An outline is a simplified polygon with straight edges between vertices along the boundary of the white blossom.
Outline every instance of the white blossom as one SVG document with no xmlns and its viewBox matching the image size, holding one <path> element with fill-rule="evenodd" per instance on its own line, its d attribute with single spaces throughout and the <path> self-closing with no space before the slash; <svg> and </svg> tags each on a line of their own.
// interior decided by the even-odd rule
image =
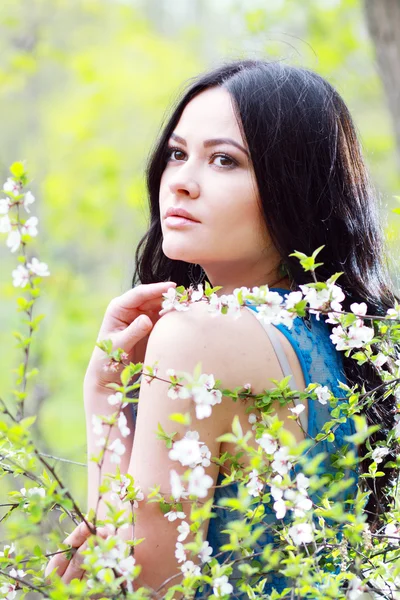
<svg viewBox="0 0 400 600">
<path fill-rule="evenodd" d="M 400 419 L 396 419 L 396 424 L 394 428 L 394 436 L 395 434 L 396 439 L 400 438 Z M 395 417 L 398 416 L 400 415 L 395 415 Z"/>
<path fill-rule="evenodd" d="M 97 435 L 103 435 L 103 423 L 101 419 L 98 415 L 94 414 L 92 414 L 92 429 L 94 434 Z"/>
<path fill-rule="evenodd" d="M 170 511 L 164 514 L 164 515 L 168 520 L 168 521 L 172 522 L 179 518 L 180 519 L 185 519 L 186 517 L 185 513 L 182 511 Z"/>
<path fill-rule="evenodd" d="M 363 325 L 360 319 L 356 324 L 350 327 L 346 331 L 340 326 L 333 328 L 330 337 L 337 350 L 343 350 L 362 347 L 373 339 L 374 335 L 374 330 L 371 328 Z"/>
<path fill-rule="evenodd" d="M 246 485 L 249 494 L 255 497 L 259 496 L 260 494 L 263 490 L 264 486 L 263 482 L 259 479 L 259 474 L 257 470 L 258 469 L 254 469 L 250 472 L 249 477 L 249 481 Z"/>
<path fill-rule="evenodd" d="M 207 496 L 208 490 L 212 485 L 213 481 L 212 477 L 206 474 L 204 468 L 200 465 L 195 467 L 192 471 L 189 476 L 189 482 L 188 491 L 189 495 L 194 495 L 198 497 L 203 498 Z"/>
<path fill-rule="evenodd" d="M 20 491 L 21 494 L 26 497 L 38 496 L 42 498 L 46 497 L 46 492 L 44 488 L 37 487 L 33 487 L 26 490 L 26 488 L 21 488 Z"/>
<path fill-rule="evenodd" d="M 23 204 L 25 209 L 29 214 L 30 212 L 30 210 L 28 208 L 29 205 L 34 203 L 35 202 L 35 198 L 32 192 L 28 191 L 25 195 Z"/>
<path fill-rule="evenodd" d="M 177 528 L 178 533 L 179 531 L 179 535 L 177 538 L 177 542 L 182 542 L 186 539 L 190 532 L 190 528 L 189 524 L 185 521 L 184 522 L 183 520 Z"/>
<path fill-rule="evenodd" d="M 0 214 L 7 215 L 11 205 L 10 201 L 7 197 L 6 199 L 0 199 Z"/>
<path fill-rule="evenodd" d="M 127 419 L 124 413 L 120 412 L 118 419 L 118 427 L 122 436 L 127 437 L 130 433 L 130 429 L 127 425 Z"/>
<path fill-rule="evenodd" d="M 341 315 L 339 315 L 333 312 L 328 312 L 328 315 L 326 319 L 326 323 L 328 323 L 336 325 L 341 323 Z"/>
<path fill-rule="evenodd" d="M 188 560 L 184 562 L 184 563 L 180 568 L 181 572 L 186 576 L 191 575 L 201 575 L 201 570 L 199 566 L 200 565 L 194 565 L 196 564 L 192 561 Z"/>
<path fill-rule="evenodd" d="M 286 514 L 286 510 L 287 510 L 285 501 L 282 498 L 274 502 L 273 507 L 276 513 L 276 518 L 278 519 L 282 519 L 284 518 Z"/>
<path fill-rule="evenodd" d="M 138 508 L 138 502 L 144 500 L 144 494 L 139 485 L 138 487 L 134 487 L 135 497 L 135 498 L 133 501 L 133 506 L 134 508 Z"/>
<path fill-rule="evenodd" d="M 202 458 L 200 450 L 200 446 L 199 442 L 195 439 L 190 439 L 185 436 L 181 439 L 174 442 L 172 448 L 169 452 L 168 455 L 171 460 L 176 460 L 180 462 L 184 466 L 195 466 L 201 462 Z"/>
<path fill-rule="evenodd" d="M 290 461 L 289 451 L 287 447 L 281 447 L 278 451 L 274 453 L 274 459 L 272 463 L 272 469 L 281 475 L 285 475 L 292 468 L 292 464 Z"/>
<path fill-rule="evenodd" d="M 288 294 L 285 299 L 285 305 L 286 309 L 294 308 L 296 304 L 298 304 L 303 298 L 303 293 L 300 291 L 296 291 Z"/>
<path fill-rule="evenodd" d="M 307 544 L 313 541 L 313 537 L 312 526 L 308 523 L 303 522 L 296 524 L 289 528 L 288 532 L 293 541 L 295 545 Z"/>
<path fill-rule="evenodd" d="M 0 218 L 0 233 L 9 233 L 12 229 L 12 225 L 9 217 L 6 213 L 6 215 Z"/>
<path fill-rule="evenodd" d="M 197 381 L 194 382 L 191 390 L 193 399 L 196 405 L 196 416 L 199 420 L 210 416 L 212 411 L 212 406 L 213 406 L 222 402 L 222 391 L 214 389 L 215 384 L 215 380 L 213 375 L 202 374 Z"/>
<path fill-rule="evenodd" d="M 328 401 L 329 401 L 331 397 L 331 393 L 328 388 L 327 386 L 317 386 L 319 387 L 315 388 L 315 392 L 317 396 L 318 401 L 323 405 L 326 405 Z"/>
<path fill-rule="evenodd" d="M 26 286 L 29 281 L 29 272 L 25 267 L 24 265 L 20 264 L 19 264 L 16 269 L 12 271 L 13 283 L 14 287 L 19 287 L 23 288 Z"/>
<path fill-rule="evenodd" d="M 124 445 L 119 438 L 117 438 L 109 445 L 108 449 L 111 453 L 111 459 L 110 457 L 111 462 L 118 464 L 121 462 L 121 457 L 125 452 L 126 449 Z"/>
<path fill-rule="evenodd" d="M 241 314 L 241 306 L 238 300 L 237 295 L 226 295 L 216 296 L 216 294 L 212 294 L 209 305 L 208 310 L 217 314 L 222 312 L 223 310 L 227 309 L 227 314 L 235 319 L 239 318 Z"/>
<path fill-rule="evenodd" d="M 121 575 L 125 577 L 132 577 L 133 571 L 135 564 L 135 558 L 131 555 L 128 556 L 123 558 L 118 561 L 118 570 Z"/>
<path fill-rule="evenodd" d="M 386 447 L 378 447 L 373 450 L 372 454 L 372 458 L 377 464 L 381 463 L 383 459 L 390 451 L 390 449 Z"/>
<path fill-rule="evenodd" d="M 117 392 L 114 394 L 109 395 L 107 399 L 108 403 L 112 406 L 119 405 L 121 402 L 122 404 L 123 396 L 122 392 Z"/>
<path fill-rule="evenodd" d="M 176 501 L 182 498 L 186 498 L 188 494 L 185 490 L 182 484 L 181 479 L 179 475 L 175 470 L 170 470 L 170 474 L 171 494 Z"/>
<path fill-rule="evenodd" d="M 303 474 L 301 472 L 296 475 L 296 483 L 299 491 L 301 492 L 305 492 L 308 487 L 309 487 L 310 479 Z"/>
<path fill-rule="evenodd" d="M 18 229 L 14 229 L 10 231 L 9 232 L 8 237 L 6 242 L 6 246 L 11 249 L 9 250 L 14 253 L 19 248 L 21 241 L 21 235 Z"/>
<path fill-rule="evenodd" d="M 31 216 L 25 223 L 21 228 L 21 232 L 22 234 L 26 234 L 32 237 L 36 237 L 38 234 L 37 223 L 38 225 L 38 218 L 34 216 Z"/>
<path fill-rule="evenodd" d="M 120 500 L 124 500 L 125 497 L 127 493 L 127 489 L 130 484 L 131 483 L 129 478 L 122 474 L 119 480 L 113 480 L 111 483 L 111 487 L 112 491 L 116 494 Z"/>
<path fill-rule="evenodd" d="M 257 415 L 254 413 L 250 413 L 248 417 L 248 422 L 251 424 L 255 424 L 257 421 Z"/>
<path fill-rule="evenodd" d="M 363 302 L 359 304 L 357 303 L 353 303 L 350 305 L 350 309 L 355 315 L 359 316 L 363 316 L 367 314 L 367 304 Z"/>
<path fill-rule="evenodd" d="M 211 560 L 211 556 L 213 551 L 213 549 L 207 540 L 203 542 L 203 543 L 199 553 L 198 556 L 202 562 L 203 563 L 209 562 Z"/>
<path fill-rule="evenodd" d="M 182 543 L 181 542 L 177 542 L 176 545 L 175 554 L 176 560 L 177 558 L 178 563 L 187 561 L 186 560 L 186 553 Z"/>
<path fill-rule="evenodd" d="M 305 409 L 305 408 L 304 404 L 300 403 L 294 407 L 289 409 L 294 415 L 299 416 Z"/>
<path fill-rule="evenodd" d="M 286 489 L 284 493 L 284 497 L 288 500 L 293 503 L 293 512 L 296 517 L 304 517 L 307 511 L 311 510 L 312 506 L 312 502 L 310 498 L 304 493 L 290 489 Z"/>
<path fill-rule="evenodd" d="M 3 191 L 4 191 L 13 195 L 19 195 L 21 191 L 22 187 L 20 183 L 15 181 L 10 177 L 6 180 L 6 181 L 3 186 Z"/>
<path fill-rule="evenodd" d="M 255 440 L 264 450 L 267 454 L 273 454 L 277 451 L 278 445 L 278 441 L 269 434 L 265 432 L 264 432 L 261 437 Z"/>
<path fill-rule="evenodd" d="M 282 482 L 282 476 L 278 474 L 271 479 L 270 492 L 275 501 L 276 501 L 280 500 L 283 496 L 283 489 L 275 484 L 281 484 Z"/>
<path fill-rule="evenodd" d="M 8 556 L 15 552 L 15 547 L 13 543 L 10 544 L 12 545 L 6 545 L 3 547 L 3 551 L 0 551 L 0 556 L 3 557 L 5 556 L 7 549 L 8 551 Z"/>
<path fill-rule="evenodd" d="M 216 293 L 213 293 L 209 298 L 209 302 L 207 308 L 208 312 L 212 313 L 214 316 L 218 314 L 219 314 L 221 306 L 220 300 Z"/>
<path fill-rule="evenodd" d="M 176 289 L 174 287 L 170 287 L 167 292 L 162 294 L 164 300 L 162 303 L 162 311 L 168 311 L 174 309 L 178 311 L 182 311 L 189 310 L 189 306 L 179 302 Z"/>
<path fill-rule="evenodd" d="M 315 313 L 318 321 L 320 317 L 320 311 L 330 310 L 340 312 L 342 311 L 341 302 L 346 298 L 340 287 L 335 284 L 328 283 L 326 288 L 321 290 L 317 290 L 304 285 L 299 286 L 305 296 L 305 300 L 308 302 L 310 309 L 310 313 Z"/>
<path fill-rule="evenodd" d="M 170 398 L 174 400 L 176 399 L 180 399 L 184 400 L 189 398 L 191 397 L 191 393 L 189 389 L 187 389 L 184 385 L 180 384 L 174 384 L 173 386 L 168 389 L 167 396 Z"/>
<path fill-rule="evenodd" d="M 91 553 L 85 555 L 83 562 L 85 564 L 89 564 L 93 563 L 93 555 L 96 559 L 95 564 L 96 567 L 103 567 L 97 574 L 97 578 L 102 581 L 104 581 L 105 569 L 113 569 L 118 576 L 123 576 L 128 579 L 127 584 L 128 590 L 132 591 L 131 582 L 135 565 L 135 559 L 131 554 L 130 546 L 119 537 L 114 535 L 116 542 L 110 549 L 102 549 L 99 544 L 95 546 Z"/>
<path fill-rule="evenodd" d="M 8 583 L 3 583 L 0 588 L 0 592 L 1 596 L 4 600 L 14 600 L 16 597 L 17 592 L 16 592 L 15 588 L 16 588 L 15 584 L 14 584 L 10 582 L 6 582 Z"/>
<path fill-rule="evenodd" d="M 191 300 L 194 302 L 196 302 L 202 299 L 204 293 L 203 290 L 203 286 L 204 285 L 200 284 L 197 286 L 197 290 L 195 290 L 193 289 L 191 296 Z"/>
<path fill-rule="evenodd" d="M 347 591 L 346 596 L 347 600 L 357 600 L 362 598 L 364 594 L 364 587 L 360 578 L 359 577 L 355 577 L 355 578 L 351 580 Z"/>
<path fill-rule="evenodd" d="M 263 293 L 254 294 L 254 289 L 258 289 L 253 287 L 253 293 L 256 302 L 260 302 L 260 305 L 256 307 L 257 313 L 257 318 L 265 324 L 280 324 L 280 315 L 282 308 L 283 297 L 278 292 L 270 291 Z"/>
<path fill-rule="evenodd" d="M 384 531 L 385 535 L 390 536 L 388 540 L 389 543 L 393 545 L 399 546 L 400 542 L 400 525 L 394 522 L 390 522 L 392 523 L 387 524 Z"/>
<path fill-rule="evenodd" d="M 388 359 L 389 358 L 382 353 L 380 351 L 376 356 L 374 361 L 373 361 L 375 366 L 379 368 L 380 367 L 384 365 L 387 361 Z"/>
<path fill-rule="evenodd" d="M 18 569 L 12 568 L 10 571 L 10 575 L 13 577 L 23 578 L 26 574 L 24 570 L 22 569 Z"/>
<path fill-rule="evenodd" d="M 40 262 L 37 258 L 33 257 L 31 262 L 28 262 L 27 265 L 31 272 L 41 277 L 50 275 L 47 264 L 43 262 Z"/>
<path fill-rule="evenodd" d="M 213 592 L 216 597 L 220 597 L 229 594 L 231 594 L 233 590 L 233 586 L 228 582 L 228 578 L 225 574 L 224 576 L 216 577 L 213 581 Z"/>
<path fill-rule="evenodd" d="M 202 444 L 200 448 L 202 459 L 200 464 L 204 467 L 206 467 L 210 466 L 211 462 L 211 453 L 207 445 L 203 444 Z"/>
<path fill-rule="evenodd" d="M 395 308 L 388 309 L 386 313 L 386 316 L 391 319 L 400 319 L 400 305 L 399 306 L 397 303 Z"/>
</svg>

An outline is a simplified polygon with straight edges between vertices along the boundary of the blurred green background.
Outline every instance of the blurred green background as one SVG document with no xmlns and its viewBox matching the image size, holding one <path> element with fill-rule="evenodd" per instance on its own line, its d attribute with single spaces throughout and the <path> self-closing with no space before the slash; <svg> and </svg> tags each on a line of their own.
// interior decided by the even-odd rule
<svg viewBox="0 0 400 600">
<path fill-rule="evenodd" d="M 0 171 L 5 181 L 11 162 L 25 160 L 32 182 L 30 187 L 37 199 L 30 212 L 39 217 L 39 235 L 28 248 L 29 257 L 36 256 L 49 265 L 51 277 L 43 279 L 42 295 L 34 312 L 47 314 L 31 347 L 31 365 L 40 368 L 40 376 L 29 383 L 28 414 L 39 414 L 37 429 L 42 451 L 82 463 L 86 458 L 82 381 L 108 301 L 130 288 L 136 246 L 147 225 L 147 206 L 143 178 L 144 163 L 167 110 L 187 79 L 222 60 L 244 57 L 268 57 L 310 67 L 329 79 L 342 94 L 355 119 L 373 179 L 380 196 L 382 217 L 392 258 L 399 250 L 399 216 L 391 211 L 396 205 L 395 195 L 400 193 L 400 180 L 392 122 L 376 63 L 374 46 L 367 29 L 364 5 L 358 0 L 311 0 L 306 3 L 280 0 L 259 1 L 131 0 L 120 1 L 102 0 L 3 0 L 0 12 Z M 1 266 L 0 287 L 0 396 L 9 401 L 15 380 L 13 370 L 22 358 L 21 350 L 16 349 L 12 330 L 23 330 L 15 301 L 20 291 L 13 287 L 11 273 L 16 266 L 16 258 L 5 246 L 5 234 L 0 249 Z M 59 472 L 65 477 L 84 510 L 86 506 L 85 467 L 59 462 Z M 397 284 L 396 262 L 392 259 L 393 274 Z"/>
</svg>

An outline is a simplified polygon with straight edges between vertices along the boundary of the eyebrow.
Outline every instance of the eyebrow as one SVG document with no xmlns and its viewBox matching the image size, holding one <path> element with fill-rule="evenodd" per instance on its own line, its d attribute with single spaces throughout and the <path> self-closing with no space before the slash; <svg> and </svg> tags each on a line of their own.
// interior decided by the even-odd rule
<svg viewBox="0 0 400 600">
<path fill-rule="evenodd" d="M 226 144 L 231 145 L 237 148 L 243 152 L 249 158 L 249 152 L 241 145 L 235 141 L 229 138 L 216 138 L 214 139 L 208 139 L 203 142 L 204 147 L 210 147 L 215 146 L 221 144 Z M 179 136 L 174 133 L 171 133 L 171 138 L 185 146 L 187 146 L 186 142 L 183 138 Z"/>
</svg>

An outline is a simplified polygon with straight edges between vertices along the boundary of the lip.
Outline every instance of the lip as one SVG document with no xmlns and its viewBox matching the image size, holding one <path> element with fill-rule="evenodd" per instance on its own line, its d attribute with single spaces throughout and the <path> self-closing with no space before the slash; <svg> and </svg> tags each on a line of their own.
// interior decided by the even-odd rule
<svg viewBox="0 0 400 600">
<path fill-rule="evenodd" d="M 167 216 L 164 221 L 166 226 L 173 229 L 179 229 L 188 227 L 192 227 L 200 223 L 190 219 L 175 215 Z"/>
<path fill-rule="evenodd" d="M 179 207 L 176 207 L 170 206 L 166 212 L 164 217 L 166 221 L 170 217 L 179 217 L 184 219 L 185 220 L 189 220 L 196 223 L 200 222 L 196 220 L 191 213 L 190 213 L 184 209 Z"/>
</svg>

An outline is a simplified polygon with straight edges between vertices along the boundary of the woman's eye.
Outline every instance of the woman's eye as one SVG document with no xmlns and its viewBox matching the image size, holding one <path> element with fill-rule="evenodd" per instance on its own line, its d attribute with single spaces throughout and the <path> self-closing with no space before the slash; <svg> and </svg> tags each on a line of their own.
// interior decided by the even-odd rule
<svg viewBox="0 0 400 600">
<path fill-rule="evenodd" d="M 217 154 L 213 154 L 209 159 L 210 163 L 213 164 L 219 168 L 224 169 L 234 168 L 238 164 L 235 160 L 228 155 L 219 153 Z M 185 160 L 186 153 L 180 149 L 176 147 L 167 147 L 167 160 L 171 160 L 172 162 L 176 162 L 180 161 Z"/>
<path fill-rule="evenodd" d="M 167 152 L 168 158 L 168 159 L 173 158 L 173 160 L 182 160 L 182 155 L 186 154 L 181 150 L 177 148 L 168 148 L 168 154 Z"/>
<path fill-rule="evenodd" d="M 236 164 L 234 160 L 228 156 L 222 154 L 218 154 L 213 156 L 214 162 L 216 166 L 223 167 L 232 167 Z M 221 160 L 220 164 L 218 164 L 214 161 L 219 160 Z"/>
</svg>

